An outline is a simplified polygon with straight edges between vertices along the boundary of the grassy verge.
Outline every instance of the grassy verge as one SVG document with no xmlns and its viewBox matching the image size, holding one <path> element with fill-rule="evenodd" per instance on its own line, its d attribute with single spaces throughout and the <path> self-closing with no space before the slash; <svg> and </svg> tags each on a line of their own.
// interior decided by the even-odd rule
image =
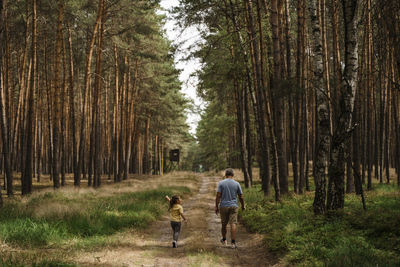
<svg viewBox="0 0 400 267">
<path fill-rule="evenodd" d="M 344 211 L 330 213 L 325 216 L 314 216 L 312 209 L 314 193 L 299 196 L 294 194 L 284 197 L 281 203 L 275 203 L 272 196 L 266 199 L 258 186 L 245 191 L 245 197 L 247 205 L 247 210 L 240 214 L 242 222 L 251 230 L 265 235 L 265 240 L 272 252 L 283 258 L 284 263 L 291 266 L 400 266 L 400 194 L 397 186 L 387 185 L 378 185 L 375 190 L 366 193 L 367 205 L 367 211 L 363 212 L 359 196 L 353 194 L 346 195 Z"/>
<path fill-rule="evenodd" d="M 85 250 L 90 250 L 104 246 L 112 245 L 118 239 L 113 239 L 113 235 L 128 229 L 141 229 L 146 227 L 152 222 L 158 219 L 161 215 L 166 213 L 167 204 L 163 196 L 175 194 L 186 195 L 190 193 L 190 188 L 178 186 L 169 186 L 145 191 L 133 192 L 108 192 L 104 194 L 101 190 L 82 193 L 58 191 L 38 194 L 22 200 L 9 200 L 0 210 L 0 245 L 7 247 L 12 247 L 14 251 L 22 251 L 18 253 L 0 253 L 0 266 L 18 266 L 20 262 L 28 262 L 23 259 L 25 256 L 30 264 L 37 262 L 35 266 L 70 266 L 66 263 L 58 262 L 57 259 L 47 259 L 31 253 L 41 249 L 51 250 L 61 248 L 66 248 L 70 251 Z M 15 255 L 20 254 L 20 258 Z"/>
</svg>

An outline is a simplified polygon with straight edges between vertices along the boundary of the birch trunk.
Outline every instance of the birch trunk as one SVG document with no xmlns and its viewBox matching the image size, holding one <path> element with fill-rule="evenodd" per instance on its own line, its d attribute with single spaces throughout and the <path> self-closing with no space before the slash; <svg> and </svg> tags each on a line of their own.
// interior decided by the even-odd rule
<svg viewBox="0 0 400 267">
<path fill-rule="evenodd" d="M 357 15 L 358 5 L 357 0 L 342 0 L 343 14 L 344 18 L 345 46 L 345 64 L 340 101 L 340 114 L 337 122 L 332 140 L 329 168 L 330 191 L 328 189 L 328 197 L 327 208 L 334 210 L 344 208 L 344 171 L 345 155 L 344 157 L 345 144 L 349 137 L 352 131 L 353 125 L 352 119 L 353 113 L 355 96 L 357 87 L 358 59 L 357 21 Z"/>
<path fill-rule="evenodd" d="M 316 123 L 316 127 L 318 131 L 316 149 L 316 155 L 314 159 L 314 165 L 315 196 L 313 206 L 314 210 L 314 214 L 324 214 L 326 210 L 325 206 L 326 194 L 326 168 L 329 150 L 330 140 L 330 125 L 328 93 L 323 82 L 323 55 L 321 37 L 321 29 L 317 12 L 317 8 L 318 0 L 309 0 L 308 5 L 311 22 L 313 43 L 312 50 L 314 54 L 314 65 L 313 67 L 314 71 L 313 86 L 316 96 L 317 119 Z"/>
</svg>

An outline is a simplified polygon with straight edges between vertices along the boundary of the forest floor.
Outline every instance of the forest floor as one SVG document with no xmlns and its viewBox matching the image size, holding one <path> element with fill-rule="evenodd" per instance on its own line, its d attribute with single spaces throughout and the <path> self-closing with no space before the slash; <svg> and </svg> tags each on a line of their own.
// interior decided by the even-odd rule
<svg viewBox="0 0 400 267">
<path fill-rule="evenodd" d="M 244 227 L 239 224 L 237 238 L 238 249 L 223 246 L 220 242 L 220 218 L 214 212 L 216 185 L 220 178 L 214 175 L 208 176 L 200 173 L 194 181 L 185 182 L 185 186 L 192 187 L 194 193 L 187 199 L 183 199 L 183 206 L 188 222 L 183 223 L 177 249 L 171 247 L 172 235 L 169 218 L 167 214 L 148 228 L 142 231 L 136 230 L 128 230 L 119 234 L 119 243 L 93 252 L 84 252 L 71 255 L 67 260 L 85 266 L 279 266 L 278 260 L 269 254 L 263 240 L 262 236 L 248 232 Z M 163 176 L 142 184 L 148 186 L 164 185 Z M 230 238 L 228 233 L 228 242 Z"/>
</svg>

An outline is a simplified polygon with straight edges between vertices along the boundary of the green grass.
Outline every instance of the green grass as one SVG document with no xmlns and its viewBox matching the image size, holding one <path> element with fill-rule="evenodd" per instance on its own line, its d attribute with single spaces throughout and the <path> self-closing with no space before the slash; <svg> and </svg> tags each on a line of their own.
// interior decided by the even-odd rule
<svg viewBox="0 0 400 267">
<path fill-rule="evenodd" d="M 220 266 L 223 261 L 220 257 L 211 252 L 203 251 L 199 251 L 197 252 L 192 252 L 188 254 L 188 258 L 189 262 L 188 265 L 191 267 L 213 266 Z"/>
<path fill-rule="evenodd" d="M 80 266 L 73 263 L 68 263 L 56 260 L 49 260 L 47 259 L 35 261 L 37 260 L 35 260 L 30 259 L 26 262 L 29 262 L 29 266 L 36 267 L 71 267 Z M 9 257 L 4 259 L 0 259 L 0 266 L 3 267 L 22 267 L 26 266 L 26 264 L 23 260 L 15 258 Z"/>
<path fill-rule="evenodd" d="M 250 230 L 264 234 L 266 242 L 272 252 L 283 258 L 287 265 L 293 266 L 400 266 L 400 194 L 397 187 L 389 185 L 380 185 L 370 192 L 366 192 L 367 208 L 366 213 L 362 209 L 360 197 L 353 194 L 346 195 L 345 209 L 337 212 L 331 212 L 324 216 L 314 216 L 312 208 L 314 194 L 284 196 L 281 203 L 274 203 L 273 196 L 264 198 L 259 186 L 244 191 L 247 206 L 247 211 L 240 213 L 241 220 Z"/>
<path fill-rule="evenodd" d="M 90 246 L 99 246 L 103 243 L 107 244 L 107 237 L 127 228 L 143 228 L 159 218 L 166 210 L 167 204 L 164 198 L 165 194 L 188 194 L 190 190 L 185 187 L 164 187 L 153 190 L 129 193 L 115 193 L 106 197 L 96 193 L 78 194 L 67 194 L 60 192 L 45 193 L 28 199 L 26 203 L 12 201 L 6 204 L 0 211 L 0 240 L 7 244 L 24 248 L 47 247 L 56 247 L 74 240 L 75 247 Z"/>
</svg>

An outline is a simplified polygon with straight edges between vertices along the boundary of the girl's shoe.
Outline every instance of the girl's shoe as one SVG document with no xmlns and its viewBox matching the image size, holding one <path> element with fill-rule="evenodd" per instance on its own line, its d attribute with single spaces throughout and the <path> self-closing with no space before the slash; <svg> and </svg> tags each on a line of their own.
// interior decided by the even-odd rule
<svg viewBox="0 0 400 267">
<path fill-rule="evenodd" d="M 231 246 L 232 249 L 237 249 L 237 247 L 236 243 L 232 243 Z"/>
<path fill-rule="evenodd" d="M 175 241 L 172 242 L 172 247 L 175 248 L 177 248 L 177 242 Z"/>
<path fill-rule="evenodd" d="M 222 245 L 227 246 L 227 240 L 225 239 L 224 241 L 223 237 L 220 241 Z"/>
</svg>

